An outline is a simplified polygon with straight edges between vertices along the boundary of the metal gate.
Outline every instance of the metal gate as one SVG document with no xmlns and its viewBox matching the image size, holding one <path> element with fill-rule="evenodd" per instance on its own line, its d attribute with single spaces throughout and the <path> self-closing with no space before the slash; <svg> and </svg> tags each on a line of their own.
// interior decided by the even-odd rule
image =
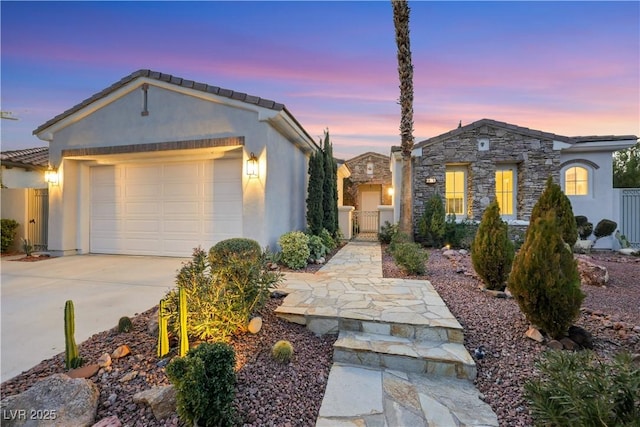
<svg viewBox="0 0 640 427">
<path fill-rule="evenodd" d="M 28 189 L 28 215 L 29 221 L 27 229 L 27 237 L 30 241 L 35 251 L 43 251 L 47 250 L 48 227 L 48 189 Z"/>
<path fill-rule="evenodd" d="M 379 229 L 379 211 L 353 211 L 353 237 L 362 240 L 377 240 L 377 236 Z"/>
<path fill-rule="evenodd" d="M 633 247 L 640 248 L 640 189 L 621 189 L 621 208 L 620 215 L 621 223 L 619 228 Z"/>
</svg>

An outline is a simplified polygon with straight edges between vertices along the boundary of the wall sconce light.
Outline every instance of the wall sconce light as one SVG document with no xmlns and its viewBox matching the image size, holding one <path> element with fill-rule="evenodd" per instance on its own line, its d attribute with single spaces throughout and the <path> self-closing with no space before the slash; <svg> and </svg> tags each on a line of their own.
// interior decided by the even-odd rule
<svg viewBox="0 0 640 427">
<path fill-rule="evenodd" d="M 57 186 L 59 183 L 59 179 L 58 172 L 54 169 L 50 167 L 45 171 L 44 177 L 46 182 L 52 185 Z"/>
<path fill-rule="evenodd" d="M 391 188 L 388 188 L 387 192 L 389 196 L 393 196 L 394 194 L 394 188 L 390 187 Z"/>
<path fill-rule="evenodd" d="M 435 184 L 437 181 L 436 177 L 432 176 L 425 178 L 425 183 L 428 184 Z"/>
<path fill-rule="evenodd" d="M 251 151 L 249 159 L 247 161 L 247 175 L 250 177 L 257 177 L 258 175 L 258 160 L 254 153 L 252 152 Z"/>
</svg>

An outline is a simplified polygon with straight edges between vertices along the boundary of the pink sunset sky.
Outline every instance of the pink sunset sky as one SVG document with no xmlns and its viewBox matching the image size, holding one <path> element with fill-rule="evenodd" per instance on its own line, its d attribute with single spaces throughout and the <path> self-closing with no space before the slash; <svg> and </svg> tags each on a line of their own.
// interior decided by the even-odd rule
<svg viewBox="0 0 640 427">
<path fill-rule="evenodd" d="M 1 111 L 11 111 L 19 120 L 1 120 L 2 151 L 47 145 L 31 134 L 36 127 L 136 70 L 145 68 L 282 102 L 316 140 L 329 128 L 337 157 L 348 159 L 369 150 L 388 155 L 391 145 L 400 145 L 397 62 L 391 5 L 388 1 L 332 2 L 1 2 Z M 411 2 L 411 38 L 414 68 L 415 143 L 484 117 L 566 136 L 640 134 L 640 2 L 620 2 Z"/>
</svg>

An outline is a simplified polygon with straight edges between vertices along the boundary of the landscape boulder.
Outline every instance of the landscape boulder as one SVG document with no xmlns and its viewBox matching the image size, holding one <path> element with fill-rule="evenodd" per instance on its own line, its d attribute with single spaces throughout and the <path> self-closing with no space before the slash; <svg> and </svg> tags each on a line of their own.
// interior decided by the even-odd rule
<svg viewBox="0 0 640 427">
<path fill-rule="evenodd" d="M 249 321 L 248 327 L 248 331 L 253 334 L 257 334 L 261 329 L 263 324 L 263 321 L 261 317 L 258 316 L 253 318 Z"/>
<path fill-rule="evenodd" d="M 150 406 L 154 415 L 157 420 L 161 420 L 170 416 L 176 412 L 176 391 L 173 385 L 156 387 L 137 393 L 133 397 L 133 403 L 146 404 Z"/>
<path fill-rule="evenodd" d="M 31 388 L 17 395 L 8 397 L 0 402 L 0 409 L 3 415 L 2 427 L 24 426 L 35 427 L 46 426 L 89 427 L 93 425 L 96 415 L 98 405 L 99 391 L 97 387 L 92 381 L 79 378 L 73 379 L 64 374 L 54 374 L 34 384 Z"/>
<path fill-rule="evenodd" d="M 581 285 L 595 286 L 600 287 L 606 286 L 609 279 L 608 271 L 606 267 L 595 264 L 588 257 L 578 256 L 576 258 L 579 273 L 581 281 Z"/>
</svg>

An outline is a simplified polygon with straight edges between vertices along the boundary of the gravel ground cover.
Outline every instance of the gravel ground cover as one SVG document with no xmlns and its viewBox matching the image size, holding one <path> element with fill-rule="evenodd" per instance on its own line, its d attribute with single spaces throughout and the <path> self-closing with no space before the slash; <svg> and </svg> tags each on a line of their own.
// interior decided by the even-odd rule
<svg viewBox="0 0 640 427">
<path fill-rule="evenodd" d="M 546 346 L 524 337 L 528 324 L 513 300 L 496 298 L 480 290 L 468 254 L 452 261 L 436 250 L 430 250 L 426 276 L 416 277 L 407 276 L 383 249 L 383 270 L 385 277 L 429 279 L 465 330 L 465 345 L 470 352 L 483 344 L 487 350 L 486 357 L 478 361 L 478 377 L 475 384 L 498 415 L 501 426 L 531 426 L 532 420 L 522 393 L 524 381 L 535 374 L 534 361 Z M 282 300 L 273 297 L 261 313 L 265 324 L 258 335 L 245 334 L 235 338 L 232 343 L 236 351 L 238 379 L 235 405 L 246 426 L 313 426 L 321 404 L 332 359 L 334 336 L 317 337 L 302 326 L 280 320 L 272 313 Z M 172 426 L 181 425 L 176 415 L 158 422 L 148 407 L 133 403 L 132 395 L 153 386 L 170 384 L 156 358 L 156 335 L 148 332 L 148 323 L 155 315 L 155 307 L 133 318 L 134 331 L 120 335 L 115 329 L 98 333 L 80 345 L 80 353 L 86 360 L 95 361 L 105 352 L 110 353 L 122 343 L 131 347 L 131 355 L 114 361 L 110 371 L 105 370 L 92 378 L 101 391 L 97 420 L 116 414 L 124 426 Z M 587 295 L 581 315 L 576 324 L 593 333 L 596 353 L 606 358 L 622 350 L 640 353 L 640 259 L 612 254 L 593 254 L 594 261 L 609 268 L 610 284 L 607 288 L 582 287 Z M 2 384 L 1 398 L 24 391 L 39 379 L 64 371 L 64 355 L 60 354 L 43 362 L 26 372 Z M 270 355 L 271 346 L 280 339 L 292 341 L 295 354 L 290 364 L 284 365 L 275 362 Z M 136 377 L 126 382 L 119 381 L 132 370 L 138 372 Z M 305 271 L 313 272 L 321 266 L 311 266 Z"/>
</svg>

